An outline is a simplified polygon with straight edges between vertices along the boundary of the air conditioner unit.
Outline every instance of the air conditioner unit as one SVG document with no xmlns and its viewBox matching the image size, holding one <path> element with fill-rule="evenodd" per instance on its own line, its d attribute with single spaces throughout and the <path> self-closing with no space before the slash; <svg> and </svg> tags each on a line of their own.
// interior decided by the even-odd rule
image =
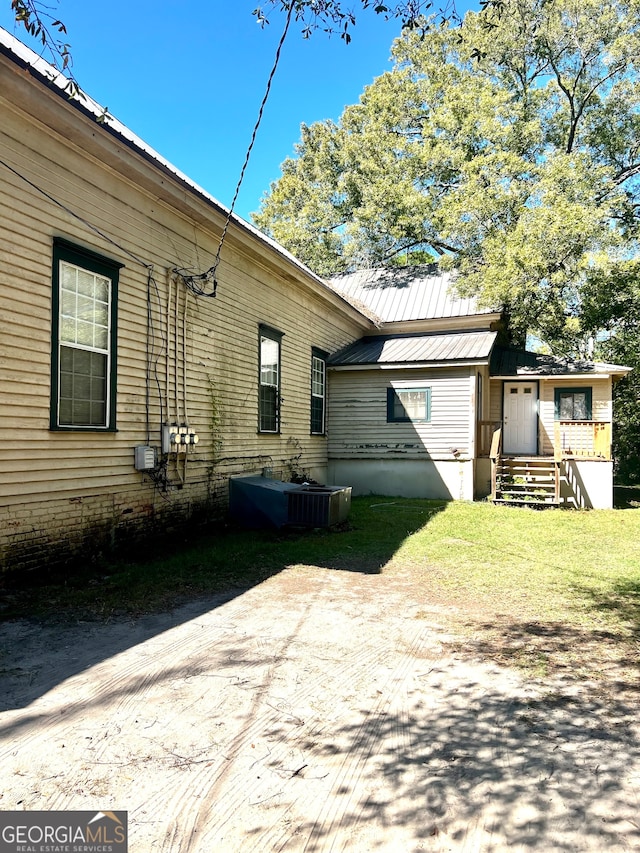
<svg viewBox="0 0 640 853">
<path fill-rule="evenodd" d="M 260 476 L 240 476 L 231 478 L 229 482 L 229 506 L 231 517 L 241 523 L 251 527 L 273 526 L 280 528 L 289 525 L 312 527 L 328 527 L 345 521 L 350 513 L 352 487 L 330 486 L 295 485 Z"/>
<path fill-rule="evenodd" d="M 345 521 L 350 513 L 352 488 L 339 486 L 323 486 L 303 485 L 287 491 L 288 499 L 288 524 L 315 527 L 330 527 Z"/>
</svg>

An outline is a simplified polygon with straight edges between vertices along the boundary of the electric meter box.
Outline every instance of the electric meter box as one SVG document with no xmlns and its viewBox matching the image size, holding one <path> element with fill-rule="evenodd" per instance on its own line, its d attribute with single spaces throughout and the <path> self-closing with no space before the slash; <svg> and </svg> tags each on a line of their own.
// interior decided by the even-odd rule
<svg viewBox="0 0 640 853">
<path fill-rule="evenodd" d="M 155 447 L 144 445 L 139 445 L 134 448 L 135 454 L 135 468 L 140 471 L 151 470 L 156 467 L 156 462 Z"/>
</svg>

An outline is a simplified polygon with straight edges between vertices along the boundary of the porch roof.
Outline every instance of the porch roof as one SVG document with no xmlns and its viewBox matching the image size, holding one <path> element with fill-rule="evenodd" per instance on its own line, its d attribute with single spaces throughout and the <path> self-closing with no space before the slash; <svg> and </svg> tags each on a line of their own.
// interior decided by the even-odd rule
<svg viewBox="0 0 640 853">
<path fill-rule="evenodd" d="M 488 362 L 490 354 L 496 338 L 496 331 L 484 331 L 419 334 L 369 336 L 352 343 L 329 358 L 328 363 L 330 367 L 340 367 L 386 365 L 415 365 L 423 363 L 428 365 L 476 362 Z"/>
<path fill-rule="evenodd" d="M 496 346 L 491 354 L 490 371 L 492 376 L 508 377 L 513 376 L 561 377 L 596 376 L 613 376 L 621 377 L 631 371 L 630 367 L 606 363 L 575 360 L 527 351 Z"/>
</svg>

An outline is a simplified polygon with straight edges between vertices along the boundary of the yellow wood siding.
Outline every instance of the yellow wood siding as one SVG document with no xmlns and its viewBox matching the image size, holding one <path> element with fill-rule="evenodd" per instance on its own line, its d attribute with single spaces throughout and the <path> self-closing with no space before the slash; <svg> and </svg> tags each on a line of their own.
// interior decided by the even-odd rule
<svg viewBox="0 0 640 853">
<path fill-rule="evenodd" d="M 453 460 L 452 450 L 456 449 L 463 458 L 470 453 L 470 439 L 472 435 L 475 368 L 439 368 L 438 369 L 330 371 L 329 398 L 329 454 L 331 458 L 370 458 L 409 457 Z M 427 386 L 431 388 L 431 421 L 427 423 L 387 423 L 387 388 L 401 382 L 406 387 L 420 387 Z"/>
<path fill-rule="evenodd" d="M 337 298 L 271 249 L 232 226 L 218 271 L 218 296 L 214 299 L 195 298 L 170 272 L 176 267 L 203 271 L 213 262 L 223 221 L 219 212 L 183 190 L 185 207 L 194 207 L 192 218 L 159 198 L 172 178 L 160 177 L 147 163 L 136 166 L 158 183 L 158 196 L 138 186 L 91 153 L 91 134 L 102 136 L 103 130 L 71 111 L 67 138 L 29 118 L 0 96 L 0 148 L 3 158 L 24 180 L 0 164 L 0 304 L 4 322 L 0 341 L 0 507 L 5 565 L 35 544 L 66 540 L 84 544 L 88 527 L 103 524 L 118 530 L 134 526 L 134 519 L 191 511 L 198 505 L 225 504 L 228 475 L 271 467 L 277 477 L 327 467 L 326 438 L 310 435 L 310 378 L 312 345 L 332 352 L 360 335 L 364 325 L 352 310 L 340 310 Z M 117 433 L 49 430 L 53 237 L 59 236 L 125 265 L 120 273 L 118 310 Z M 258 324 L 266 323 L 282 331 L 282 434 L 258 435 Z M 170 459 L 167 472 L 170 484 L 165 494 L 133 467 L 134 446 L 148 442 L 160 450 L 162 421 L 188 422 L 201 441 L 189 454 L 185 472 L 182 455 Z M 149 436 L 147 432 L 146 399 L 148 284 L 152 323 L 149 389 Z M 113 148 L 113 156 L 133 158 L 116 139 L 100 142 Z M 215 436 L 212 427 L 212 394 L 219 413 Z"/>
</svg>

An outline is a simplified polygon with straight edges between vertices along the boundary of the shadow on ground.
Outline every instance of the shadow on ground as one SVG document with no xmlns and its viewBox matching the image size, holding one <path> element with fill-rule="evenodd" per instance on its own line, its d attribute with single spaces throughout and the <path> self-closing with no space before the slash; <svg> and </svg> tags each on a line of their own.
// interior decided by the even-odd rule
<svg viewBox="0 0 640 853">
<path fill-rule="evenodd" d="M 209 850 L 295 851 L 439 851 L 461 850 L 617 851 L 639 849 L 640 831 L 637 809 L 640 756 L 637 696 L 622 695 L 615 701 L 585 687 L 577 676 L 541 682 L 474 659 L 497 656 L 489 638 L 459 642 L 422 617 L 423 598 L 401 579 L 363 573 L 360 577 L 311 569 L 286 573 L 233 599 L 214 616 L 194 619 L 202 603 L 194 602 L 174 617 L 183 628 L 164 638 L 159 615 L 115 625 L 71 626 L 59 636 L 77 656 L 104 641 L 112 654 L 123 641 L 115 632 L 130 630 L 129 646 L 155 634 L 153 641 L 111 661 L 105 651 L 101 684 L 92 672 L 33 707 L 6 717 L 6 764 L 28 773 L 29 808 L 45 807 L 36 794 L 66 803 L 95 783 L 132 803 L 130 817 L 138 848 L 202 853 Z M 499 640 L 515 648 L 535 642 L 551 653 L 585 653 L 585 634 L 555 625 L 498 625 Z M 34 665 L 39 627 L 22 623 L 27 635 L 16 638 L 14 650 L 27 649 Z M 20 749 L 46 752 L 47 773 L 20 755 Z M 36 695 L 50 676 L 39 672 Z M 61 649 L 58 677 L 68 667 Z M 17 790 L 24 777 L 14 774 L 11 785 Z M 212 599 L 207 609 L 224 601 Z"/>
<path fill-rule="evenodd" d="M 303 741 L 300 747 L 322 760 L 336 751 L 358 757 L 357 785 L 351 782 L 345 765 L 343 782 L 336 788 L 337 801 L 329 803 L 313 824 L 295 828 L 308 839 L 305 851 L 325 851 L 338 829 L 348 848 L 348 838 L 357 839 L 357 827 L 370 823 L 403 835 L 411 827 L 411 846 L 402 849 L 466 849 L 473 837 L 480 841 L 468 849 L 579 850 L 637 849 L 640 842 L 640 823 L 637 818 L 636 792 L 628 786 L 629 766 L 640 754 L 638 738 L 629 724 L 632 709 L 626 706 L 610 707 L 555 694 L 539 699 L 515 699 L 475 684 L 449 684 L 447 672 L 443 671 L 436 707 L 418 700 L 398 714 L 361 708 L 361 722 L 336 730 L 329 745 L 314 734 Z M 385 849 L 384 834 L 380 838 L 379 849 Z M 377 775 L 384 777 L 385 785 L 378 784 Z M 377 849 L 375 841 L 365 849 Z"/>
<path fill-rule="evenodd" d="M 614 507 L 618 509 L 635 509 L 640 507 L 640 486 L 614 485 Z"/>
<path fill-rule="evenodd" d="M 474 638 L 457 644 L 457 648 L 480 658 L 494 661 L 504 666 L 514 666 L 531 676 L 547 678 L 561 678 L 566 685 L 582 685 L 586 680 L 611 697 L 617 694 L 640 694 L 640 661 L 638 642 L 626 632 L 607 630 L 581 629 L 558 622 L 535 622 L 513 621 L 498 618 L 490 622 L 466 623 L 466 630 Z"/>
<path fill-rule="evenodd" d="M 295 564 L 311 564 L 315 567 L 378 575 L 405 539 L 446 506 L 427 502 L 407 508 L 406 518 L 379 518 L 373 529 L 368 521 L 359 526 L 358 518 L 336 530 L 313 530 L 254 531 L 226 525 L 185 539 L 184 534 L 134 549 L 128 558 L 100 565 L 78 566 L 0 578 L 0 675 L 8 688 L 0 692 L 0 711 L 27 705 L 61 681 L 181 623 L 216 608 Z M 46 642 L 51 664 L 44 669 L 39 651 L 41 642 Z M 395 506 L 391 500 L 383 505 Z"/>
</svg>

